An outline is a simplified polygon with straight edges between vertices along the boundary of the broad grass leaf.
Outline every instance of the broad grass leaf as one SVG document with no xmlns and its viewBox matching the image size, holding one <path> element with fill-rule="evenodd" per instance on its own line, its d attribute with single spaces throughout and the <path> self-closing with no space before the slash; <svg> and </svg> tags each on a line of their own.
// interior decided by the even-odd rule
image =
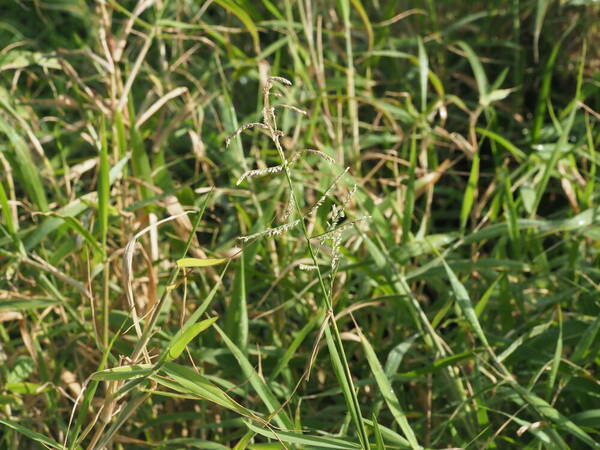
<svg viewBox="0 0 600 450">
<path fill-rule="evenodd" d="M 219 317 L 213 317 L 192 325 L 188 328 L 172 342 L 169 346 L 166 357 L 166 360 L 171 360 L 179 357 L 189 342 L 193 339 L 200 333 L 204 331 L 214 324 Z"/>
<path fill-rule="evenodd" d="M 177 261 L 177 266 L 181 268 L 192 267 L 205 267 L 217 265 L 222 264 L 228 260 L 225 258 L 211 259 L 213 258 L 189 258 L 182 258 Z"/>
<path fill-rule="evenodd" d="M 145 376 L 151 374 L 153 367 L 151 364 L 142 364 L 140 365 L 122 366 L 103 370 L 96 372 L 92 375 L 91 379 L 97 381 L 105 381 L 126 380 Z"/>
</svg>

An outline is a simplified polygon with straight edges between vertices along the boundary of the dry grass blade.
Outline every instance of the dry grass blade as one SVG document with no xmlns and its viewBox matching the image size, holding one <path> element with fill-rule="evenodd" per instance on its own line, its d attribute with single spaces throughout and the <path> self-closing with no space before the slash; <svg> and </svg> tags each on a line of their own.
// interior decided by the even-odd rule
<svg viewBox="0 0 600 450">
<path fill-rule="evenodd" d="M 139 117 L 135 125 L 139 128 L 144 123 L 161 108 L 165 104 L 172 99 L 182 95 L 188 92 L 188 88 L 184 87 L 179 87 L 172 90 L 163 96 L 159 99 L 153 104 L 143 113 Z"/>
<path fill-rule="evenodd" d="M 123 283 L 125 288 L 126 296 L 132 317 L 135 330 L 138 338 L 142 338 L 142 331 L 134 297 L 133 288 L 133 258 L 137 241 L 141 236 L 167 222 L 178 219 L 193 212 L 194 211 L 187 211 L 175 216 L 170 216 L 144 228 L 133 236 L 126 245 L 123 256 Z M 145 347 L 143 351 L 147 363 L 150 363 L 150 358 Z"/>
</svg>

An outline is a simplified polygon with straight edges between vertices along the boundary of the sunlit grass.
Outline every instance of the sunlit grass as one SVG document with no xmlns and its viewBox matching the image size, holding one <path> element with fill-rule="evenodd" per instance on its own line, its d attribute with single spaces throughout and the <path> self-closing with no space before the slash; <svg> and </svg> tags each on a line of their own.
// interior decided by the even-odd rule
<svg viewBox="0 0 600 450">
<path fill-rule="evenodd" d="M 600 261 L 597 156 L 600 97 L 598 5 L 591 1 L 424 2 L 408 5 L 398 1 L 278 2 L 69 1 L 15 2 L 4 7 L 0 20 L 0 442 L 2 448 L 279 448 L 595 448 L 600 429 L 598 354 Z"/>
</svg>

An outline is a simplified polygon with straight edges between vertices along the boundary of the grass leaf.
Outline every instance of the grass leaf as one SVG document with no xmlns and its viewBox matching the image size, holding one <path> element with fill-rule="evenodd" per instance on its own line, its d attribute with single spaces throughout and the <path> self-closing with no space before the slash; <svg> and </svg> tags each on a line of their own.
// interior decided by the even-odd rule
<svg viewBox="0 0 600 450">
<path fill-rule="evenodd" d="M 50 438 L 44 435 L 37 432 L 31 430 L 23 426 L 16 422 L 6 419 L 0 418 L 0 423 L 14 430 L 35 441 L 47 446 L 51 448 L 59 449 L 63 449 L 63 446 L 58 443 Z"/>
<path fill-rule="evenodd" d="M 343 439 L 326 437 L 314 436 L 285 431 L 271 431 L 260 428 L 254 425 L 250 422 L 246 421 L 246 425 L 249 429 L 258 434 L 269 438 L 275 440 L 291 444 L 306 445 L 312 448 L 330 448 L 344 450 L 359 449 L 362 447 L 355 443 Z"/>
<path fill-rule="evenodd" d="M 166 357 L 167 361 L 174 359 L 180 356 L 183 351 L 189 342 L 193 339 L 200 333 L 204 331 L 214 324 L 218 319 L 218 317 L 213 317 L 192 325 L 188 328 L 171 343 L 168 348 Z"/>
<path fill-rule="evenodd" d="M 405 437 L 410 444 L 411 448 L 416 449 L 420 449 L 415 433 L 409 423 L 391 384 L 384 371 L 371 345 L 360 330 L 360 328 L 357 328 L 360 334 L 361 340 L 369 365 L 374 376 L 380 391 L 390 411 L 403 432 Z"/>
<path fill-rule="evenodd" d="M 192 267 L 205 267 L 217 265 L 222 264 L 228 260 L 225 258 L 220 258 L 214 259 L 208 258 L 204 259 L 187 257 L 189 258 L 181 258 L 177 260 L 177 266 L 181 268 Z"/>
</svg>

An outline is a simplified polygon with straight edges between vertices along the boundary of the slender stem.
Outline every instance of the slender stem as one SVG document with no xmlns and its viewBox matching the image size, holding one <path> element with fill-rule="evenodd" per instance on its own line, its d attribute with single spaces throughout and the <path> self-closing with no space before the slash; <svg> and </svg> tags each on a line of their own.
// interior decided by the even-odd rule
<svg viewBox="0 0 600 450">
<path fill-rule="evenodd" d="M 295 194 L 287 160 L 284 153 L 282 146 L 279 140 L 280 134 L 277 129 L 274 114 L 270 104 L 269 95 L 270 84 L 265 87 L 264 107 L 263 114 L 265 123 L 269 129 L 270 136 L 275 145 L 282 163 L 290 191 L 290 199 L 294 204 L 296 212 L 300 218 L 303 234 L 306 241 L 309 253 L 315 267 L 320 287 L 323 294 L 328 312 L 333 313 L 333 306 L 330 293 L 327 289 L 322 274 L 318 265 L 316 255 L 310 241 L 310 236 L 308 232 L 300 206 Z M 363 448 L 370 449 L 369 443 L 356 393 L 340 334 L 334 319 L 330 321 L 330 326 L 333 333 L 334 342 L 341 359 L 344 370 L 343 374 L 347 384 L 350 387 L 353 407 L 359 416 L 355 418 L 358 433 Z"/>
</svg>

